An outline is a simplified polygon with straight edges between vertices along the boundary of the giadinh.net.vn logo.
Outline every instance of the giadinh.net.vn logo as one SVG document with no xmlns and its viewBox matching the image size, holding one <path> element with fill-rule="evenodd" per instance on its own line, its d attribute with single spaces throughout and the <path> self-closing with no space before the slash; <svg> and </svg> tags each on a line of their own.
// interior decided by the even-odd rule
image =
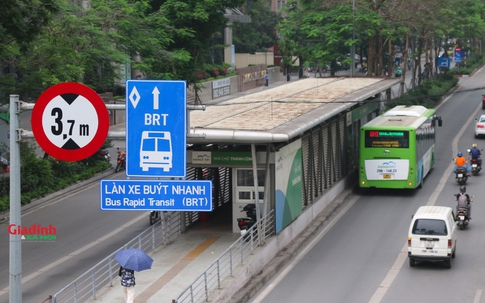
<svg viewBox="0 0 485 303">
<path fill-rule="evenodd" d="M 42 241 L 50 242 L 55 241 L 57 232 L 55 227 L 50 224 L 47 226 L 43 226 L 40 224 L 34 224 L 29 227 L 13 224 L 8 225 L 8 233 L 12 235 L 20 235 L 22 241 L 37 242 L 44 242 Z"/>
</svg>

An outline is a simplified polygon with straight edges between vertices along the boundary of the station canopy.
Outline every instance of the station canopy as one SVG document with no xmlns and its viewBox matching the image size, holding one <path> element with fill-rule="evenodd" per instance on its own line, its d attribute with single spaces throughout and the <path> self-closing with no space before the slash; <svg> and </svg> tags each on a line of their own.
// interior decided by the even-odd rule
<svg viewBox="0 0 485 303">
<path fill-rule="evenodd" d="M 261 89 L 257 88 L 254 93 L 238 97 L 215 104 L 206 106 L 206 111 L 190 111 L 190 137 L 186 140 L 192 144 L 225 143 L 223 144 L 246 143 L 262 144 L 280 142 L 287 142 L 340 113 L 357 105 L 370 98 L 377 96 L 391 87 L 400 83 L 402 79 L 389 78 L 348 77 L 339 77 L 335 78 L 310 78 L 289 82 L 283 85 Z"/>
</svg>

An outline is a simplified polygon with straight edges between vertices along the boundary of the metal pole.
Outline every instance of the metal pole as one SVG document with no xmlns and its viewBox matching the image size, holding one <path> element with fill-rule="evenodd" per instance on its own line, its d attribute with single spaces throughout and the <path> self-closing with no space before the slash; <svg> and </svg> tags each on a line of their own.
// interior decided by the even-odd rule
<svg viewBox="0 0 485 303">
<path fill-rule="evenodd" d="M 260 209 L 259 201 L 258 180 L 257 159 L 256 155 L 255 144 L 251 144 L 252 159 L 253 177 L 254 186 L 255 198 L 255 204 L 256 210 L 257 222 L 259 223 L 261 217 L 260 214 L 261 214 Z"/>
<path fill-rule="evenodd" d="M 352 44 L 351 49 L 351 64 L 350 75 L 351 77 L 355 75 L 355 45 L 354 43 Z M 355 18 L 354 14 L 355 8 L 355 0 L 353 0 L 352 13 L 353 29 L 352 36 L 353 42 L 355 41 Z"/>
<path fill-rule="evenodd" d="M 256 239 L 258 241 L 258 245 L 262 245 L 264 241 L 263 238 L 262 228 L 261 223 L 261 213 L 259 201 L 259 195 L 258 186 L 259 184 L 258 179 L 257 160 L 257 156 L 255 146 L 255 144 L 251 144 L 252 160 L 253 173 L 253 177 L 255 197 L 256 214 L 257 220 L 256 218 L 257 230 L 257 235 L 258 235 Z M 252 232 L 251 235 L 251 243 L 250 247 L 252 247 L 252 244 L 254 240 L 253 237 L 255 236 Z"/>
<path fill-rule="evenodd" d="M 19 129 L 19 118 L 20 108 L 19 95 L 10 95 L 10 224 L 16 226 L 21 226 L 21 202 L 20 179 L 20 140 L 18 131 Z M 9 267 L 10 274 L 9 303 L 22 303 L 22 272 L 21 239 L 21 235 L 16 235 L 10 234 Z"/>
</svg>

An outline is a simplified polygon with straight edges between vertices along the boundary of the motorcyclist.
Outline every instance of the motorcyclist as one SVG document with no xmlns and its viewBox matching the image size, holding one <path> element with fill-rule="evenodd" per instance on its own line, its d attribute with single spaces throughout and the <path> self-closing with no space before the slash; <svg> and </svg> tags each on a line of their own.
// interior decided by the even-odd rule
<svg viewBox="0 0 485 303">
<path fill-rule="evenodd" d="M 384 72 L 384 76 L 388 76 L 389 72 L 388 74 L 388 67 L 387 66 L 388 65 L 384 66 L 383 71 Z"/>
<path fill-rule="evenodd" d="M 457 168 L 462 168 L 466 169 L 468 175 L 469 175 L 471 171 L 471 167 L 470 167 L 466 165 L 467 159 L 464 157 L 463 156 L 462 152 L 458 152 L 457 154 L 457 158 L 455 160 L 456 165 L 454 169 L 453 168 L 453 173 L 456 173 Z"/>
<path fill-rule="evenodd" d="M 482 160 L 480 156 L 482 155 L 480 149 L 479 150 L 476 143 L 474 143 L 473 145 L 472 143 L 472 148 L 470 149 L 469 154 L 472 160 L 475 159 L 477 159 L 477 162 L 480 167 L 482 166 Z"/>
<path fill-rule="evenodd" d="M 467 208 L 468 212 L 468 219 L 471 219 L 471 202 L 473 202 L 469 195 L 466 192 L 466 188 L 465 186 L 461 186 L 460 189 L 460 193 L 455 195 L 456 197 L 457 204 L 456 208 L 457 212 L 459 208 Z"/>
<path fill-rule="evenodd" d="M 395 74 L 396 77 L 401 77 L 402 75 L 402 70 L 400 66 L 398 66 Z"/>
</svg>

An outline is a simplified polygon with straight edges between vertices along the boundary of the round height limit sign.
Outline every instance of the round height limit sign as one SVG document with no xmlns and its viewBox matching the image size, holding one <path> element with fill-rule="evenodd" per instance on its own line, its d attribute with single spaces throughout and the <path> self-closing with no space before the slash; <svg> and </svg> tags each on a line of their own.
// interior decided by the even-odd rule
<svg viewBox="0 0 485 303">
<path fill-rule="evenodd" d="M 89 157 L 98 151 L 106 140 L 109 128 L 109 118 L 106 106 L 100 96 L 92 89 L 84 85 L 77 83 L 68 82 L 55 85 L 46 90 L 37 100 L 33 109 L 31 122 L 34 135 L 38 143 L 42 149 L 54 158 L 65 161 L 78 161 Z"/>
</svg>

